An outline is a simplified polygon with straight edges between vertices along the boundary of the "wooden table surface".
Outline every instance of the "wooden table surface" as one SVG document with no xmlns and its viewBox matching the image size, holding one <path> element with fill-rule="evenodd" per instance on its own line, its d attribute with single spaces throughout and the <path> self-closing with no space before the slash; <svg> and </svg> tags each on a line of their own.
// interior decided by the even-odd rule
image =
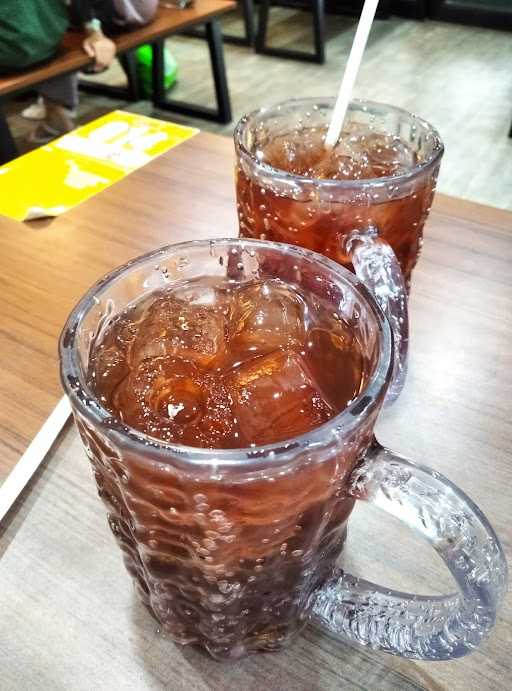
<svg viewBox="0 0 512 691">
<path fill-rule="evenodd" d="M 69 424 L 32 481 L 0 527 L 0 653 L 3 689 L 257 689 L 445 689 L 451 691 L 510 689 L 512 685 L 512 604 L 508 595 L 491 639 L 470 657 L 449 663 L 418 663 L 340 644 L 309 628 L 286 652 L 255 656 L 232 664 L 215 663 L 195 649 L 181 649 L 164 638 L 142 606 L 137 603 L 96 496 L 91 474 L 74 429 Z M 444 473 L 472 497 L 492 522 L 510 558 L 512 550 L 511 503 L 512 389 L 512 214 L 438 195 L 426 229 L 423 253 L 414 274 L 410 310 L 412 323 L 410 368 L 405 388 L 398 402 L 381 416 L 377 431 L 381 442 Z M 201 133 L 57 220 L 28 225 L 0 221 L 2 237 L 0 331 L 0 465 L 4 476 L 61 395 L 57 377 L 56 338 L 68 311 L 89 284 L 107 270 L 148 249 L 184 239 L 235 234 L 231 141 Z M 453 585 L 434 555 L 394 520 L 361 505 L 353 515 L 342 564 L 354 573 L 394 587 L 424 593 L 447 592 Z"/>
<path fill-rule="evenodd" d="M 0 485 L 9 473 L 61 396 L 57 362 L 57 340 L 68 313 L 87 288 L 106 272 L 142 253 L 163 245 L 196 237 L 236 235 L 231 144 L 227 139 L 201 133 L 109 188 L 108 194 L 100 194 L 59 218 L 23 224 L 0 217 L 1 254 L 0 261 Z"/>
</svg>

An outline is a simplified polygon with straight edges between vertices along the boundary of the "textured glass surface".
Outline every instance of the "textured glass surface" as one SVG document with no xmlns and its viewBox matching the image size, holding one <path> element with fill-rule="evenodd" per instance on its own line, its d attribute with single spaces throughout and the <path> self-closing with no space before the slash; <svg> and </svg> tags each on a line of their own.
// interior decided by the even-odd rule
<svg viewBox="0 0 512 691">
<path fill-rule="evenodd" d="M 435 189 L 443 147 L 438 135 L 428 123 L 403 110 L 383 104 L 356 100 L 351 103 L 345 121 L 345 133 L 341 136 L 347 153 L 339 160 L 364 159 L 365 141 L 380 141 L 374 153 L 379 152 L 384 168 L 407 151 L 412 158 L 400 174 L 358 179 L 331 179 L 327 176 L 309 177 L 290 173 L 266 163 L 265 152 L 277 142 L 285 141 L 283 162 L 291 165 L 318 145 L 319 131 L 329 123 L 334 102 L 330 99 L 297 99 L 254 112 L 241 120 L 235 132 L 235 146 L 237 154 L 237 196 L 240 231 L 241 236 L 286 242 L 318 251 L 354 270 L 373 293 L 391 323 L 396 345 L 393 381 L 388 392 L 388 402 L 395 401 L 404 385 L 407 363 L 408 335 L 407 291 L 410 287 L 411 273 L 421 251 L 423 227 L 429 213 Z M 397 151 L 387 150 L 386 140 L 396 144 Z M 356 144 L 350 144 L 356 132 L 362 139 Z M 362 145 L 362 151 L 352 152 Z"/>
<path fill-rule="evenodd" d="M 370 289 L 387 317 L 393 332 L 394 344 L 394 363 L 392 380 L 387 393 L 386 402 L 391 403 L 398 397 L 404 385 L 407 368 L 407 357 L 409 334 L 408 319 L 407 296 L 403 275 L 393 250 L 386 242 L 382 242 L 378 237 L 378 231 L 371 225 L 365 232 L 355 231 L 347 238 L 347 249 L 357 275 Z"/>
<path fill-rule="evenodd" d="M 139 594 L 166 631 L 178 643 L 201 643 L 216 658 L 233 658 L 257 650 L 275 650 L 283 645 L 306 624 L 307 603 L 312 594 L 331 574 L 345 538 L 346 522 L 355 502 L 348 492 L 350 472 L 360 452 L 367 444 L 371 419 L 367 420 L 352 438 L 345 439 L 346 451 L 342 453 L 342 444 L 334 439 L 323 448 L 292 454 L 291 463 L 249 478 L 236 471 L 224 471 L 215 476 L 182 472 L 174 466 L 170 455 L 165 463 L 151 459 L 151 451 L 143 458 L 114 446 L 99 429 L 94 429 L 77 416 L 76 421 L 94 472 L 99 494 L 106 506 L 110 528 L 123 552 L 125 565 L 135 581 Z"/>
<path fill-rule="evenodd" d="M 350 473 L 371 441 L 373 425 L 385 391 L 390 362 L 391 337 L 385 320 L 368 296 L 358 293 L 356 277 L 310 252 L 266 243 L 235 240 L 170 249 L 130 267 L 118 278 L 100 285 L 85 309 L 80 308 L 62 338 L 64 357 L 63 380 L 71 395 L 75 419 L 94 472 L 99 494 L 106 506 L 109 524 L 139 593 L 161 625 L 179 643 L 199 643 L 217 658 L 234 658 L 255 650 L 273 650 L 282 646 L 307 623 L 307 603 L 314 590 L 329 577 L 343 545 L 347 520 L 355 500 L 350 494 Z M 271 275 L 296 282 L 328 302 L 349 324 L 370 364 L 370 383 L 364 395 L 341 414 L 305 436 L 270 446 L 243 450 L 204 450 L 162 444 L 141 435 L 137 444 L 134 431 L 121 426 L 106 413 L 96 417 L 96 407 L 81 382 L 86 371 L 90 350 L 108 321 L 138 295 L 175 280 L 225 272 L 241 280 Z M 66 361 L 74 355 L 75 363 L 68 368 Z"/>
<path fill-rule="evenodd" d="M 432 545 L 452 574 L 459 589 L 457 593 L 439 597 L 417 596 L 394 592 L 343 573 L 335 573 L 313 598 L 311 620 L 335 635 L 404 657 L 432 660 L 445 660 L 462 656 L 470 652 L 488 636 L 495 623 L 497 608 L 504 595 L 507 581 L 507 568 L 504 553 L 493 530 L 483 515 L 470 499 L 440 474 L 396 455 L 374 442 L 365 459 L 353 472 L 351 493 L 356 498 L 371 502 L 406 523 Z"/>
<path fill-rule="evenodd" d="M 406 149 L 413 157 L 414 163 L 406 166 L 406 172 L 375 177 L 331 179 L 327 176 L 309 177 L 290 173 L 266 163 L 265 152 L 275 141 L 287 139 L 287 164 L 303 156 L 307 145 L 300 146 L 309 136 L 318 138 L 318 132 L 329 124 L 335 99 L 293 99 L 269 108 L 263 108 L 242 118 L 235 131 L 237 203 L 241 235 L 299 245 L 320 252 L 351 269 L 351 262 L 343 240 L 354 230 L 365 231 L 370 225 L 378 229 L 379 237 L 393 248 L 409 288 L 413 268 L 421 251 L 423 227 L 430 210 L 444 147 L 438 134 L 426 121 L 399 108 L 368 101 L 352 100 L 347 113 L 341 143 L 345 143 L 348 160 L 352 157 L 351 147 L 364 147 L 364 140 L 386 137 L 396 143 L 398 149 Z M 400 158 L 400 154 L 382 149 L 383 167 L 387 169 L 391 155 Z M 351 146 L 353 129 L 362 141 Z M 357 151 L 357 156 L 364 160 L 365 153 Z"/>
<path fill-rule="evenodd" d="M 94 286 L 72 312 L 61 338 L 61 374 L 112 530 L 140 596 L 163 627 L 179 644 L 200 644 L 218 659 L 239 657 L 249 652 L 280 649 L 310 620 L 337 636 L 404 656 L 444 660 L 464 654 L 478 644 L 491 630 L 506 582 L 506 565 L 501 548 L 490 526 L 472 502 L 444 478 L 384 450 L 373 440 L 373 430 L 392 372 L 391 334 L 389 325 L 369 294 L 352 274 L 327 259 L 301 249 L 259 241 L 231 240 L 176 245 L 130 263 Z M 142 294 L 181 279 L 226 271 L 239 277 L 276 275 L 307 287 L 329 301 L 351 326 L 374 368 L 366 388 L 344 411 L 308 434 L 276 444 L 247 449 L 207 450 L 162 443 L 124 426 L 103 409 L 85 383 L 90 351 L 109 319 Z M 442 556 L 459 586 L 459 592 L 441 599 L 397 594 L 335 571 L 335 562 L 343 547 L 347 521 L 356 499 L 373 502 L 420 532 Z"/>
</svg>

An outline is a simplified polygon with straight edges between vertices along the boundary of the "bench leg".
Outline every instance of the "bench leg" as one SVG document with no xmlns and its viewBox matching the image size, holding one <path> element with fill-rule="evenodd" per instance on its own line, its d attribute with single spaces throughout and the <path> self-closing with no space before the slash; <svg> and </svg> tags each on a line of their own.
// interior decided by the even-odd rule
<svg viewBox="0 0 512 691">
<path fill-rule="evenodd" d="M 126 75 L 128 83 L 128 90 L 129 100 L 134 102 L 139 100 L 142 98 L 137 66 L 137 58 L 135 50 L 131 50 L 119 56 L 120 63 Z"/>
<path fill-rule="evenodd" d="M 224 59 L 222 37 L 218 20 L 214 19 L 206 23 L 206 39 L 208 43 L 217 104 L 217 108 L 215 109 L 185 102 L 167 99 L 165 95 L 164 80 L 164 43 L 162 39 L 152 44 L 153 58 L 153 104 L 156 108 L 185 115 L 201 118 L 225 124 L 229 123 L 232 119 L 231 108 Z"/>
<path fill-rule="evenodd" d="M 271 0 L 260 0 L 258 27 L 255 45 L 256 53 L 321 64 L 325 64 L 325 13 L 324 0 L 312 0 L 311 6 L 313 18 L 313 24 L 314 52 L 299 51 L 285 48 L 274 48 L 267 46 L 266 42 L 267 38 L 268 20 Z"/>
<path fill-rule="evenodd" d="M 254 11 L 254 5 L 253 0 L 242 0 L 243 12 L 244 25 L 245 31 L 245 37 L 246 41 L 244 45 L 253 46 L 255 41 L 255 34 Z"/>
<path fill-rule="evenodd" d="M 18 156 L 18 152 L 9 127 L 6 116 L 0 108 L 0 165 L 7 163 Z"/>
<path fill-rule="evenodd" d="M 390 4 L 390 0 L 380 0 L 377 10 L 376 15 L 376 19 L 389 19 L 391 13 Z"/>
<path fill-rule="evenodd" d="M 117 56 L 122 67 L 127 77 L 128 84 L 127 87 L 121 86 L 117 86 L 84 80 L 79 80 L 79 86 L 82 91 L 89 93 L 135 102 L 142 98 L 137 69 L 136 52 L 132 50 Z"/>
<path fill-rule="evenodd" d="M 316 0 L 313 4 L 313 21 L 314 37 L 315 51 L 314 55 L 316 63 L 325 64 L 325 13 L 324 0 Z"/>
<path fill-rule="evenodd" d="M 226 43 L 250 47 L 254 45 L 255 39 L 254 6 L 253 0 L 241 0 L 244 26 L 244 35 L 240 36 L 223 32 L 223 42 Z M 194 29 L 192 28 L 179 33 L 182 35 L 189 37 L 205 39 L 207 34 L 201 29 Z"/>
</svg>

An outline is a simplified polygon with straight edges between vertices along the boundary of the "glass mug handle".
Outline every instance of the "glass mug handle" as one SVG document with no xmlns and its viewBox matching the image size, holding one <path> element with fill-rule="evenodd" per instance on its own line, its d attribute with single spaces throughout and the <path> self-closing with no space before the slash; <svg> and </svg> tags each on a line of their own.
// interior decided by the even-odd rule
<svg viewBox="0 0 512 691">
<path fill-rule="evenodd" d="M 460 592 L 444 596 L 416 596 L 393 591 L 354 577 L 339 570 L 318 590 L 313 593 L 309 613 L 310 622 L 342 639 L 356 642 L 403 657 L 425 660 L 444 660 L 464 656 L 485 639 L 494 626 L 497 608 L 505 592 L 507 576 L 507 565 L 501 545 L 487 519 L 467 496 L 439 473 L 405 459 L 384 448 L 375 439 L 364 459 L 354 470 L 351 477 L 350 494 L 358 499 L 372 503 L 416 530 L 432 545 L 454 577 Z"/>
<path fill-rule="evenodd" d="M 391 246 L 379 236 L 378 231 L 373 225 L 364 230 L 353 230 L 344 241 L 344 249 L 349 256 L 357 276 L 371 291 L 388 319 L 392 329 L 394 341 L 394 358 L 393 377 L 386 396 L 386 402 L 391 403 L 398 397 L 404 385 L 407 366 L 408 336 L 408 320 L 407 293 L 403 276 L 399 263 Z"/>
</svg>

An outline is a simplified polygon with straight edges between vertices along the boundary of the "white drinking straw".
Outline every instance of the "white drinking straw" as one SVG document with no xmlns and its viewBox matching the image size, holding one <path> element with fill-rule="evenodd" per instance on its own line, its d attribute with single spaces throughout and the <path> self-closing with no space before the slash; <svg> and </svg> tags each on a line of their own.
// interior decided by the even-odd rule
<svg viewBox="0 0 512 691">
<path fill-rule="evenodd" d="M 0 487 L 0 521 L 5 515 L 43 460 L 69 417 L 71 410 L 68 399 L 65 395 L 59 402 L 42 426 L 28 447 L 11 472 Z"/>
<path fill-rule="evenodd" d="M 335 105 L 328 131 L 325 140 L 325 147 L 332 149 L 337 143 L 342 130 L 346 112 L 350 101 L 353 88 L 358 72 L 379 0 L 365 0 L 364 4 L 349 56 Z"/>
</svg>

